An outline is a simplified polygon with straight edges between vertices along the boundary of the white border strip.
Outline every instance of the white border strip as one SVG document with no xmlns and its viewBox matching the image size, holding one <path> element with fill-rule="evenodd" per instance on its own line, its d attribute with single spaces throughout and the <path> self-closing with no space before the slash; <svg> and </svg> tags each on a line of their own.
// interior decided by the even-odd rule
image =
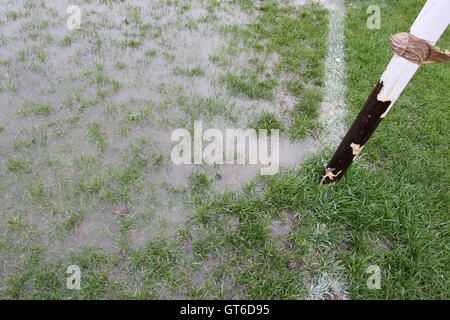
<svg viewBox="0 0 450 320">
<path fill-rule="evenodd" d="M 345 124 L 346 106 L 345 99 L 347 90 L 346 83 L 345 56 L 345 38 L 344 34 L 345 16 L 346 17 L 344 0 L 328 0 L 330 10 L 328 32 L 328 51 L 325 63 L 325 77 L 324 81 L 325 87 L 325 95 L 320 110 L 319 120 L 324 129 L 320 140 L 321 144 L 321 148 L 325 147 L 329 147 L 333 148 L 337 146 L 345 134 L 346 122 Z"/>
</svg>

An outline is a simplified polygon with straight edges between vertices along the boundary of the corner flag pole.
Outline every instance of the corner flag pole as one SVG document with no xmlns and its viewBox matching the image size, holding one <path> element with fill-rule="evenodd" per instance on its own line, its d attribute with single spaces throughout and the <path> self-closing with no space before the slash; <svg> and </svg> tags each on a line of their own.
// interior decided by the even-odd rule
<svg viewBox="0 0 450 320">
<path fill-rule="evenodd" d="M 434 46 L 450 22 L 450 0 L 428 0 L 413 24 L 409 32 L 404 32 L 390 36 L 390 42 L 394 55 L 378 83 L 375 86 L 367 101 L 327 165 L 319 184 L 326 184 L 338 181 L 357 157 L 376 128 L 392 107 L 422 63 L 441 62 L 450 61 L 450 53 L 441 51 Z"/>
</svg>

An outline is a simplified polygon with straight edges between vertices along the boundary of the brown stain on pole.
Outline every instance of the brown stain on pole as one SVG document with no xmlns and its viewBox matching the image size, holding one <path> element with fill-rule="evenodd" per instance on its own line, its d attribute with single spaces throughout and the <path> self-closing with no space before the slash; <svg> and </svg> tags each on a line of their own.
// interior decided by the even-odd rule
<svg viewBox="0 0 450 320">
<path fill-rule="evenodd" d="M 349 167 L 359 154 L 368 140 L 382 120 L 381 115 L 383 115 L 390 105 L 392 101 L 379 101 L 377 97 L 383 87 L 383 82 L 378 82 L 365 104 L 332 157 L 325 170 L 321 178 L 320 184 L 325 184 L 339 181 Z"/>
<path fill-rule="evenodd" d="M 395 34 L 390 37 L 390 45 L 392 50 L 398 55 L 411 62 L 419 65 L 424 63 L 441 62 L 446 62 L 450 61 L 450 53 L 446 52 L 443 52 L 438 48 L 432 44 L 425 40 L 419 38 L 415 36 L 408 32 L 400 32 L 402 33 Z"/>
</svg>

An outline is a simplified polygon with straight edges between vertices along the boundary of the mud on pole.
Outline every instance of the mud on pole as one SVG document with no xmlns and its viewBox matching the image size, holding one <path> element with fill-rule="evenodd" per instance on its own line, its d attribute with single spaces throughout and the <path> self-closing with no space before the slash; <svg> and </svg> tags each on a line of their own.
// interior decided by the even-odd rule
<svg viewBox="0 0 450 320">
<path fill-rule="evenodd" d="M 412 26 L 410 32 L 403 32 L 391 36 L 390 42 L 394 55 L 378 83 L 377 83 L 362 109 L 335 152 L 321 177 L 320 184 L 326 184 L 339 181 L 362 150 L 370 137 L 380 123 L 390 110 L 422 63 L 445 62 L 450 60 L 450 54 L 442 52 L 434 46 L 450 22 L 450 0 L 428 0 Z"/>
</svg>

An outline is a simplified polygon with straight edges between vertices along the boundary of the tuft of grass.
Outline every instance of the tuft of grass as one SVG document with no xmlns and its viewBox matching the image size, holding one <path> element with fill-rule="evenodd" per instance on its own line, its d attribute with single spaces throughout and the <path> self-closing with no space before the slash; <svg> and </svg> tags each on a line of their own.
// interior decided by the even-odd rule
<svg viewBox="0 0 450 320">
<path fill-rule="evenodd" d="M 142 41 L 134 39 L 129 39 L 127 40 L 123 40 L 121 45 L 122 45 L 123 48 L 128 47 L 135 49 L 139 48 L 142 44 Z"/>
<path fill-rule="evenodd" d="M 70 46 L 73 42 L 74 41 L 72 37 L 68 36 L 66 36 L 60 41 L 60 45 L 63 47 L 67 47 Z"/>
<path fill-rule="evenodd" d="M 29 162 L 17 159 L 9 159 L 5 164 L 7 169 L 11 171 L 13 171 L 20 172 L 20 171 L 28 173 L 30 172 L 30 164 Z"/>
<path fill-rule="evenodd" d="M 278 118 L 275 114 L 265 111 L 254 121 L 254 122 L 250 124 L 250 127 L 255 129 L 257 132 L 261 129 L 273 130 L 274 129 L 283 130 L 284 126 L 283 124 Z"/>
<path fill-rule="evenodd" d="M 42 103 L 38 101 L 28 100 L 26 100 L 23 105 L 18 111 L 21 114 L 25 116 L 29 115 L 46 116 L 50 115 L 53 109 L 50 104 L 46 103 Z"/>
<path fill-rule="evenodd" d="M 262 79 L 260 80 L 258 75 L 254 73 L 243 75 L 236 75 L 229 73 L 224 76 L 221 79 L 231 91 L 234 94 L 243 94 L 250 98 L 255 99 L 260 99 L 258 98 L 269 100 L 273 99 L 273 90 L 277 85 L 278 83 L 276 79 Z"/>
<path fill-rule="evenodd" d="M 76 211 L 71 213 L 68 219 L 66 219 L 63 223 L 63 227 L 68 231 L 72 231 L 83 219 L 83 214 L 80 212 Z"/>
<path fill-rule="evenodd" d="M 126 64 L 120 61 L 117 61 L 115 65 L 116 68 L 120 70 L 122 70 L 126 68 L 127 66 Z"/>
<path fill-rule="evenodd" d="M 177 66 L 174 70 L 174 74 L 177 75 L 182 75 L 190 77 L 203 76 L 205 73 L 203 69 L 199 66 L 198 66 L 191 69 L 185 69 L 178 67 Z"/>
<path fill-rule="evenodd" d="M 202 193 L 207 191 L 211 186 L 214 180 L 205 173 L 192 173 L 189 178 L 191 187 L 193 193 Z"/>
<path fill-rule="evenodd" d="M 157 55 L 157 51 L 154 49 L 153 49 L 146 51 L 145 54 L 147 57 L 155 57 Z"/>
<path fill-rule="evenodd" d="M 103 129 L 99 123 L 97 122 L 92 122 L 87 125 L 87 132 L 86 134 L 89 139 L 92 143 L 96 144 L 98 148 L 102 151 L 104 151 L 106 147 L 106 141 L 104 136 Z"/>
<path fill-rule="evenodd" d="M 97 89 L 97 97 L 104 99 L 111 96 L 119 91 L 123 84 L 117 80 L 110 77 L 108 75 L 104 70 L 104 65 L 96 63 L 94 70 L 88 70 L 83 72 L 83 75 L 89 79 L 90 79 L 91 84 L 96 85 Z M 119 64 L 119 67 L 123 66 Z"/>
<path fill-rule="evenodd" d="M 119 221 L 120 229 L 121 232 L 126 232 L 132 229 L 133 225 L 133 221 L 131 217 L 127 216 L 125 217 L 121 217 Z"/>
<path fill-rule="evenodd" d="M 193 121 L 202 117 L 206 120 L 211 121 L 220 116 L 227 120 L 231 121 L 232 123 L 236 123 L 237 119 L 237 115 L 235 113 L 235 102 L 224 101 L 217 99 L 195 96 L 190 103 L 184 97 L 178 101 L 183 111 L 187 113 Z"/>
</svg>

